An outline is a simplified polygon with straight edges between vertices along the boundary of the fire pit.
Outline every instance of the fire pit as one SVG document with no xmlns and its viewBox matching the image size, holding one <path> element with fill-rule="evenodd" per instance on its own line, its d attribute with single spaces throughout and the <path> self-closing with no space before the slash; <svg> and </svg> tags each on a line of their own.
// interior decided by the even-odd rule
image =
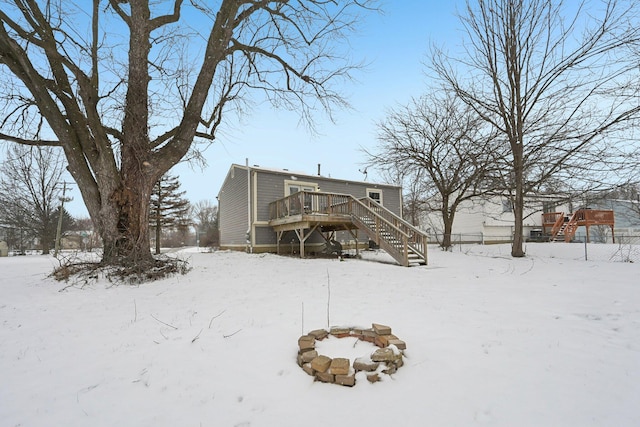
<svg viewBox="0 0 640 427">
<path fill-rule="evenodd" d="M 403 353 L 406 348 L 406 343 L 393 334 L 389 326 L 373 323 L 371 328 L 343 327 L 333 327 L 328 331 L 324 329 L 314 330 L 298 338 L 298 348 L 297 363 L 304 371 L 318 381 L 337 384 L 352 387 L 356 382 L 356 376 L 365 378 L 372 383 L 380 381 L 383 376 L 393 375 L 403 364 Z M 377 348 L 368 354 L 355 358 L 352 363 L 349 358 L 339 357 L 332 358 L 318 353 L 316 347 L 317 341 L 322 341 L 328 337 L 343 338 L 351 337 L 371 343 Z"/>
</svg>

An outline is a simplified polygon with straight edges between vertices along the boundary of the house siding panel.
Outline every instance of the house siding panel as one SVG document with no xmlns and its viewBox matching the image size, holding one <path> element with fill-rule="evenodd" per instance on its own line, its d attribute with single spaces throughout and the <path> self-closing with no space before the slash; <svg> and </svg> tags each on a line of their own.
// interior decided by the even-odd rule
<svg viewBox="0 0 640 427">
<path fill-rule="evenodd" d="M 247 187 L 247 170 L 234 165 L 230 170 L 218 196 L 219 204 L 219 219 L 220 241 L 222 247 L 231 246 L 246 245 L 246 234 L 248 226 Z"/>
<path fill-rule="evenodd" d="M 253 228 L 253 241 L 256 251 L 261 245 L 264 249 L 271 248 L 276 244 L 277 234 L 267 224 L 270 218 L 269 203 L 285 197 L 285 181 L 298 181 L 302 183 L 317 184 L 320 191 L 346 194 L 350 194 L 357 198 L 365 197 L 368 189 L 379 189 L 382 193 L 382 204 L 396 214 L 401 216 L 401 188 L 396 186 L 363 182 L 338 180 L 315 175 L 309 175 L 292 172 L 250 167 L 251 197 L 257 202 L 251 209 Z M 237 248 L 246 246 L 246 232 L 248 227 L 247 190 L 247 168 L 239 165 L 232 165 L 219 194 L 220 226 L 220 239 L 222 248 Z M 294 232 L 288 232 L 281 238 L 281 244 L 288 245 L 293 241 L 297 244 L 298 238 Z M 307 240 L 307 244 L 324 243 L 323 237 L 316 233 Z M 339 232 L 337 237 L 338 241 L 347 242 L 354 238 L 347 232 Z M 366 241 L 365 233 L 360 233 L 359 240 Z"/>
<path fill-rule="evenodd" d="M 284 197 L 284 181 L 286 176 L 267 172 L 255 171 L 254 174 L 258 178 L 253 180 L 253 184 L 257 182 L 257 192 L 256 221 L 269 221 L 269 204 L 274 201 Z"/>
</svg>

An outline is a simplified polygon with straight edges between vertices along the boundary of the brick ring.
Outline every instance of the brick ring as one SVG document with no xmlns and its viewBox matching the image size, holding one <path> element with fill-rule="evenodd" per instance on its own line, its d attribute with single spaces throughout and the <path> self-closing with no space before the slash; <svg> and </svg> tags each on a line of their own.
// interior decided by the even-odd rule
<svg viewBox="0 0 640 427">
<path fill-rule="evenodd" d="M 393 375 L 403 364 L 403 353 L 406 348 L 406 343 L 393 334 L 389 326 L 373 323 L 371 328 L 366 329 L 353 327 L 333 327 L 328 331 L 324 329 L 313 330 L 306 335 L 301 336 L 298 340 L 298 348 L 297 363 L 304 371 L 318 381 L 337 384 L 352 387 L 356 382 L 356 373 L 364 371 L 369 382 L 373 383 L 379 381 L 382 375 Z M 319 355 L 315 347 L 317 341 L 322 341 L 330 335 L 337 338 L 354 337 L 360 340 L 369 342 L 379 347 L 368 355 L 354 359 L 352 366 L 348 358 L 330 358 L 324 355 Z"/>
</svg>

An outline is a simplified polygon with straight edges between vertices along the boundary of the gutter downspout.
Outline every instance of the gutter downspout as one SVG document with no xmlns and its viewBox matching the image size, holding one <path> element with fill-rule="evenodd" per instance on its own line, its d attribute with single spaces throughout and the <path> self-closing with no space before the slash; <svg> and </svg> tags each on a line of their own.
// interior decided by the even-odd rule
<svg viewBox="0 0 640 427">
<path fill-rule="evenodd" d="M 249 160 L 250 159 L 246 158 L 247 176 L 247 215 L 248 226 L 246 234 L 246 238 L 247 250 L 248 253 L 253 253 L 253 238 L 252 234 L 251 201 L 251 171 L 249 165 Z"/>
</svg>

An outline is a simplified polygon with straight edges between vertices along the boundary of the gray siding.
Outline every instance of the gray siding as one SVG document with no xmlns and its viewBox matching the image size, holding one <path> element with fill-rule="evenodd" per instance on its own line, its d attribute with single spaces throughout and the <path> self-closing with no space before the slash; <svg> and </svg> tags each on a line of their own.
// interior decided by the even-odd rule
<svg viewBox="0 0 640 427">
<path fill-rule="evenodd" d="M 247 187 L 247 170 L 234 165 L 231 168 L 225 180 L 218 196 L 219 206 L 219 219 L 220 241 L 221 246 L 235 245 L 246 245 L 246 233 L 248 226 Z"/>
<path fill-rule="evenodd" d="M 261 171 L 255 171 L 257 186 L 257 207 L 256 205 L 257 216 L 256 221 L 269 221 L 269 204 L 274 201 L 284 197 L 284 182 L 286 178 L 286 175 L 277 174 Z"/>
<path fill-rule="evenodd" d="M 357 198 L 365 197 L 367 194 L 367 189 L 378 189 L 382 191 L 383 197 L 383 205 L 400 216 L 401 210 L 401 189 L 396 186 L 364 182 L 346 181 L 319 176 L 273 171 L 257 171 L 258 179 L 258 221 L 268 221 L 269 213 L 268 204 L 285 196 L 285 180 L 291 180 L 293 176 L 299 181 L 318 184 L 320 191 L 333 193 L 350 194 Z"/>
<path fill-rule="evenodd" d="M 398 186 L 340 180 L 314 175 L 307 175 L 285 171 L 275 171 L 258 168 L 249 168 L 251 172 L 251 196 L 257 198 L 256 206 L 252 206 L 252 220 L 255 224 L 254 242 L 257 247 L 261 245 L 271 246 L 276 244 L 276 233 L 269 227 L 263 224 L 269 221 L 269 203 L 285 197 L 285 181 L 297 181 L 317 184 L 322 192 L 350 194 L 357 198 L 365 197 L 368 189 L 376 189 L 382 191 L 382 201 L 384 206 L 396 214 L 401 215 L 401 190 Z M 222 248 L 240 247 L 246 245 L 247 217 L 248 213 L 247 204 L 247 167 L 232 165 L 219 194 L 220 230 L 220 240 Z M 298 242 L 295 232 L 285 233 L 282 239 L 281 244 L 290 244 L 292 240 Z M 341 231 L 338 235 L 338 240 L 348 241 L 353 238 L 347 233 Z M 307 243 L 325 242 L 320 235 L 310 237 Z M 363 234 L 359 240 L 365 239 Z"/>
</svg>

